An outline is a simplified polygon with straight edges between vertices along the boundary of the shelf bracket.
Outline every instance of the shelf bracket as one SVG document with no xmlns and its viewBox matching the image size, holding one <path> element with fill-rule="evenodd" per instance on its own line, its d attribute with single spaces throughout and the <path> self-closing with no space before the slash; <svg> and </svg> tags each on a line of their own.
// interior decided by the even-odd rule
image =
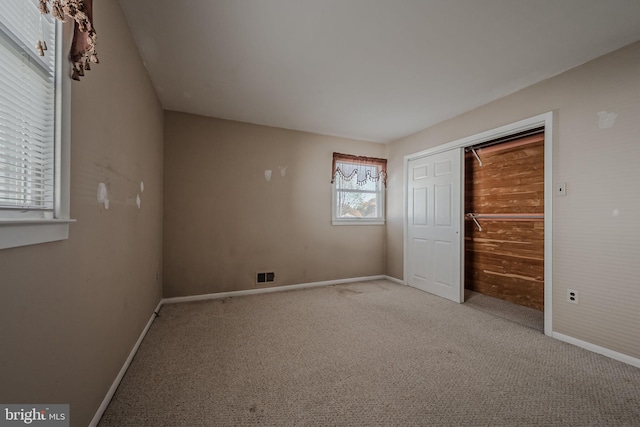
<svg viewBox="0 0 640 427">
<path fill-rule="evenodd" d="M 478 221 L 477 221 L 475 217 L 472 213 L 468 213 L 467 216 L 469 218 L 475 223 L 478 228 L 478 231 L 482 231 L 482 228 Z"/>
<path fill-rule="evenodd" d="M 476 148 L 471 148 L 471 151 L 477 160 L 479 164 L 479 166 L 483 166 L 483 164 L 480 158 L 475 149 Z"/>
</svg>

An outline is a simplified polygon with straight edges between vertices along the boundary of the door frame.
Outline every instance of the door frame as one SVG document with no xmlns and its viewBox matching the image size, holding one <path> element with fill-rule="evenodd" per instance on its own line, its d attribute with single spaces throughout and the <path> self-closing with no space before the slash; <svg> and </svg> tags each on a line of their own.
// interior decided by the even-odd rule
<svg viewBox="0 0 640 427">
<path fill-rule="evenodd" d="M 408 165 L 409 161 L 454 149 L 463 148 L 540 127 L 544 127 L 545 134 L 544 147 L 544 284 L 544 335 L 552 336 L 553 331 L 552 324 L 552 245 L 553 180 L 553 143 L 555 132 L 553 125 L 554 112 L 548 112 L 525 119 L 424 150 L 404 156 L 404 178 L 403 189 L 404 196 L 403 209 L 404 243 L 403 270 L 404 284 L 408 285 L 408 256 L 409 252 L 408 229 L 408 194 L 409 174 Z M 460 290 L 464 296 L 464 224 L 461 224 L 460 240 L 461 248 L 461 271 Z M 461 171 L 462 176 L 460 196 L 461 196 L 461 222 L 464 222 L 464 167 Z"/>
</svg>

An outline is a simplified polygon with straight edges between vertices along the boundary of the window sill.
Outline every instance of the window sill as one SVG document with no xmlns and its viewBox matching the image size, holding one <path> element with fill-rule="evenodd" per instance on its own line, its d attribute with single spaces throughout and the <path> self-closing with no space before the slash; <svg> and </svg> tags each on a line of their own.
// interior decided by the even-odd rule
<svg viewBox="0 0 640 427">
<path fill-rule="evenodd" d="M 5 249 L 37 244 L 68 239 L 69 229 L 69 224 L 77 221 L 73 219 L 12 219 L 0 219 L 0 249 Z"/>
<path fill-rule="evenodd" d="M 332 225 L 340 225 L 338 226 L 345 225 L 385 225 L 385 220 L 378 219 L 372 220 L 367 220 L 359 219 L 355 220 L 339 219 L 332 220 Z"/>
</svg>

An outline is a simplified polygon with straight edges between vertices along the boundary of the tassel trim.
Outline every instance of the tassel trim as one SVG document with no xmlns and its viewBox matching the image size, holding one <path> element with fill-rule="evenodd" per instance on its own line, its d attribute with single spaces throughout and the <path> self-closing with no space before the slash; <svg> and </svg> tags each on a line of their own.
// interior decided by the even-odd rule
<svg viewBox="0 0 640 427">
<path fill-rule="evenodd" d="M 65 16 L 68 16 L 74 20 L 76 27 L 80 32 L 85 33 L 87 47 L 80 52 L 73 52 L 68 56 L 73 66 L 72 79 L 79 80 L 84 74 L 84 70 L 90 70 L 89 62 L 98 64 L 99 60 L 97 55 L 96 48 L 97 35 L 90 18 L 86 11 L 84 0 L 39 0 L 39 10 L 44 14 L 50 13 L 58 20 L 65 22 Z M 46 43 L 42 44 L 38 41 L 37 50 L 42 57 L 46 48 Z"/>
</svg>

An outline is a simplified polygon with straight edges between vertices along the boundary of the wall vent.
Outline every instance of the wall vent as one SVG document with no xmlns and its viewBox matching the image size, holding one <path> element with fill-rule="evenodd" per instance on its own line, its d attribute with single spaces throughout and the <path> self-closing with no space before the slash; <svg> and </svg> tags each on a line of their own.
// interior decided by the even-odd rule
<svg viewBox="0 0 640 427">
<path fill-rule="evenodd" d="M 275 282 L 275 272 L 258 272 L 256 275 L 256 284 L 264 284 L 271 283 Z"/>
</svg>

